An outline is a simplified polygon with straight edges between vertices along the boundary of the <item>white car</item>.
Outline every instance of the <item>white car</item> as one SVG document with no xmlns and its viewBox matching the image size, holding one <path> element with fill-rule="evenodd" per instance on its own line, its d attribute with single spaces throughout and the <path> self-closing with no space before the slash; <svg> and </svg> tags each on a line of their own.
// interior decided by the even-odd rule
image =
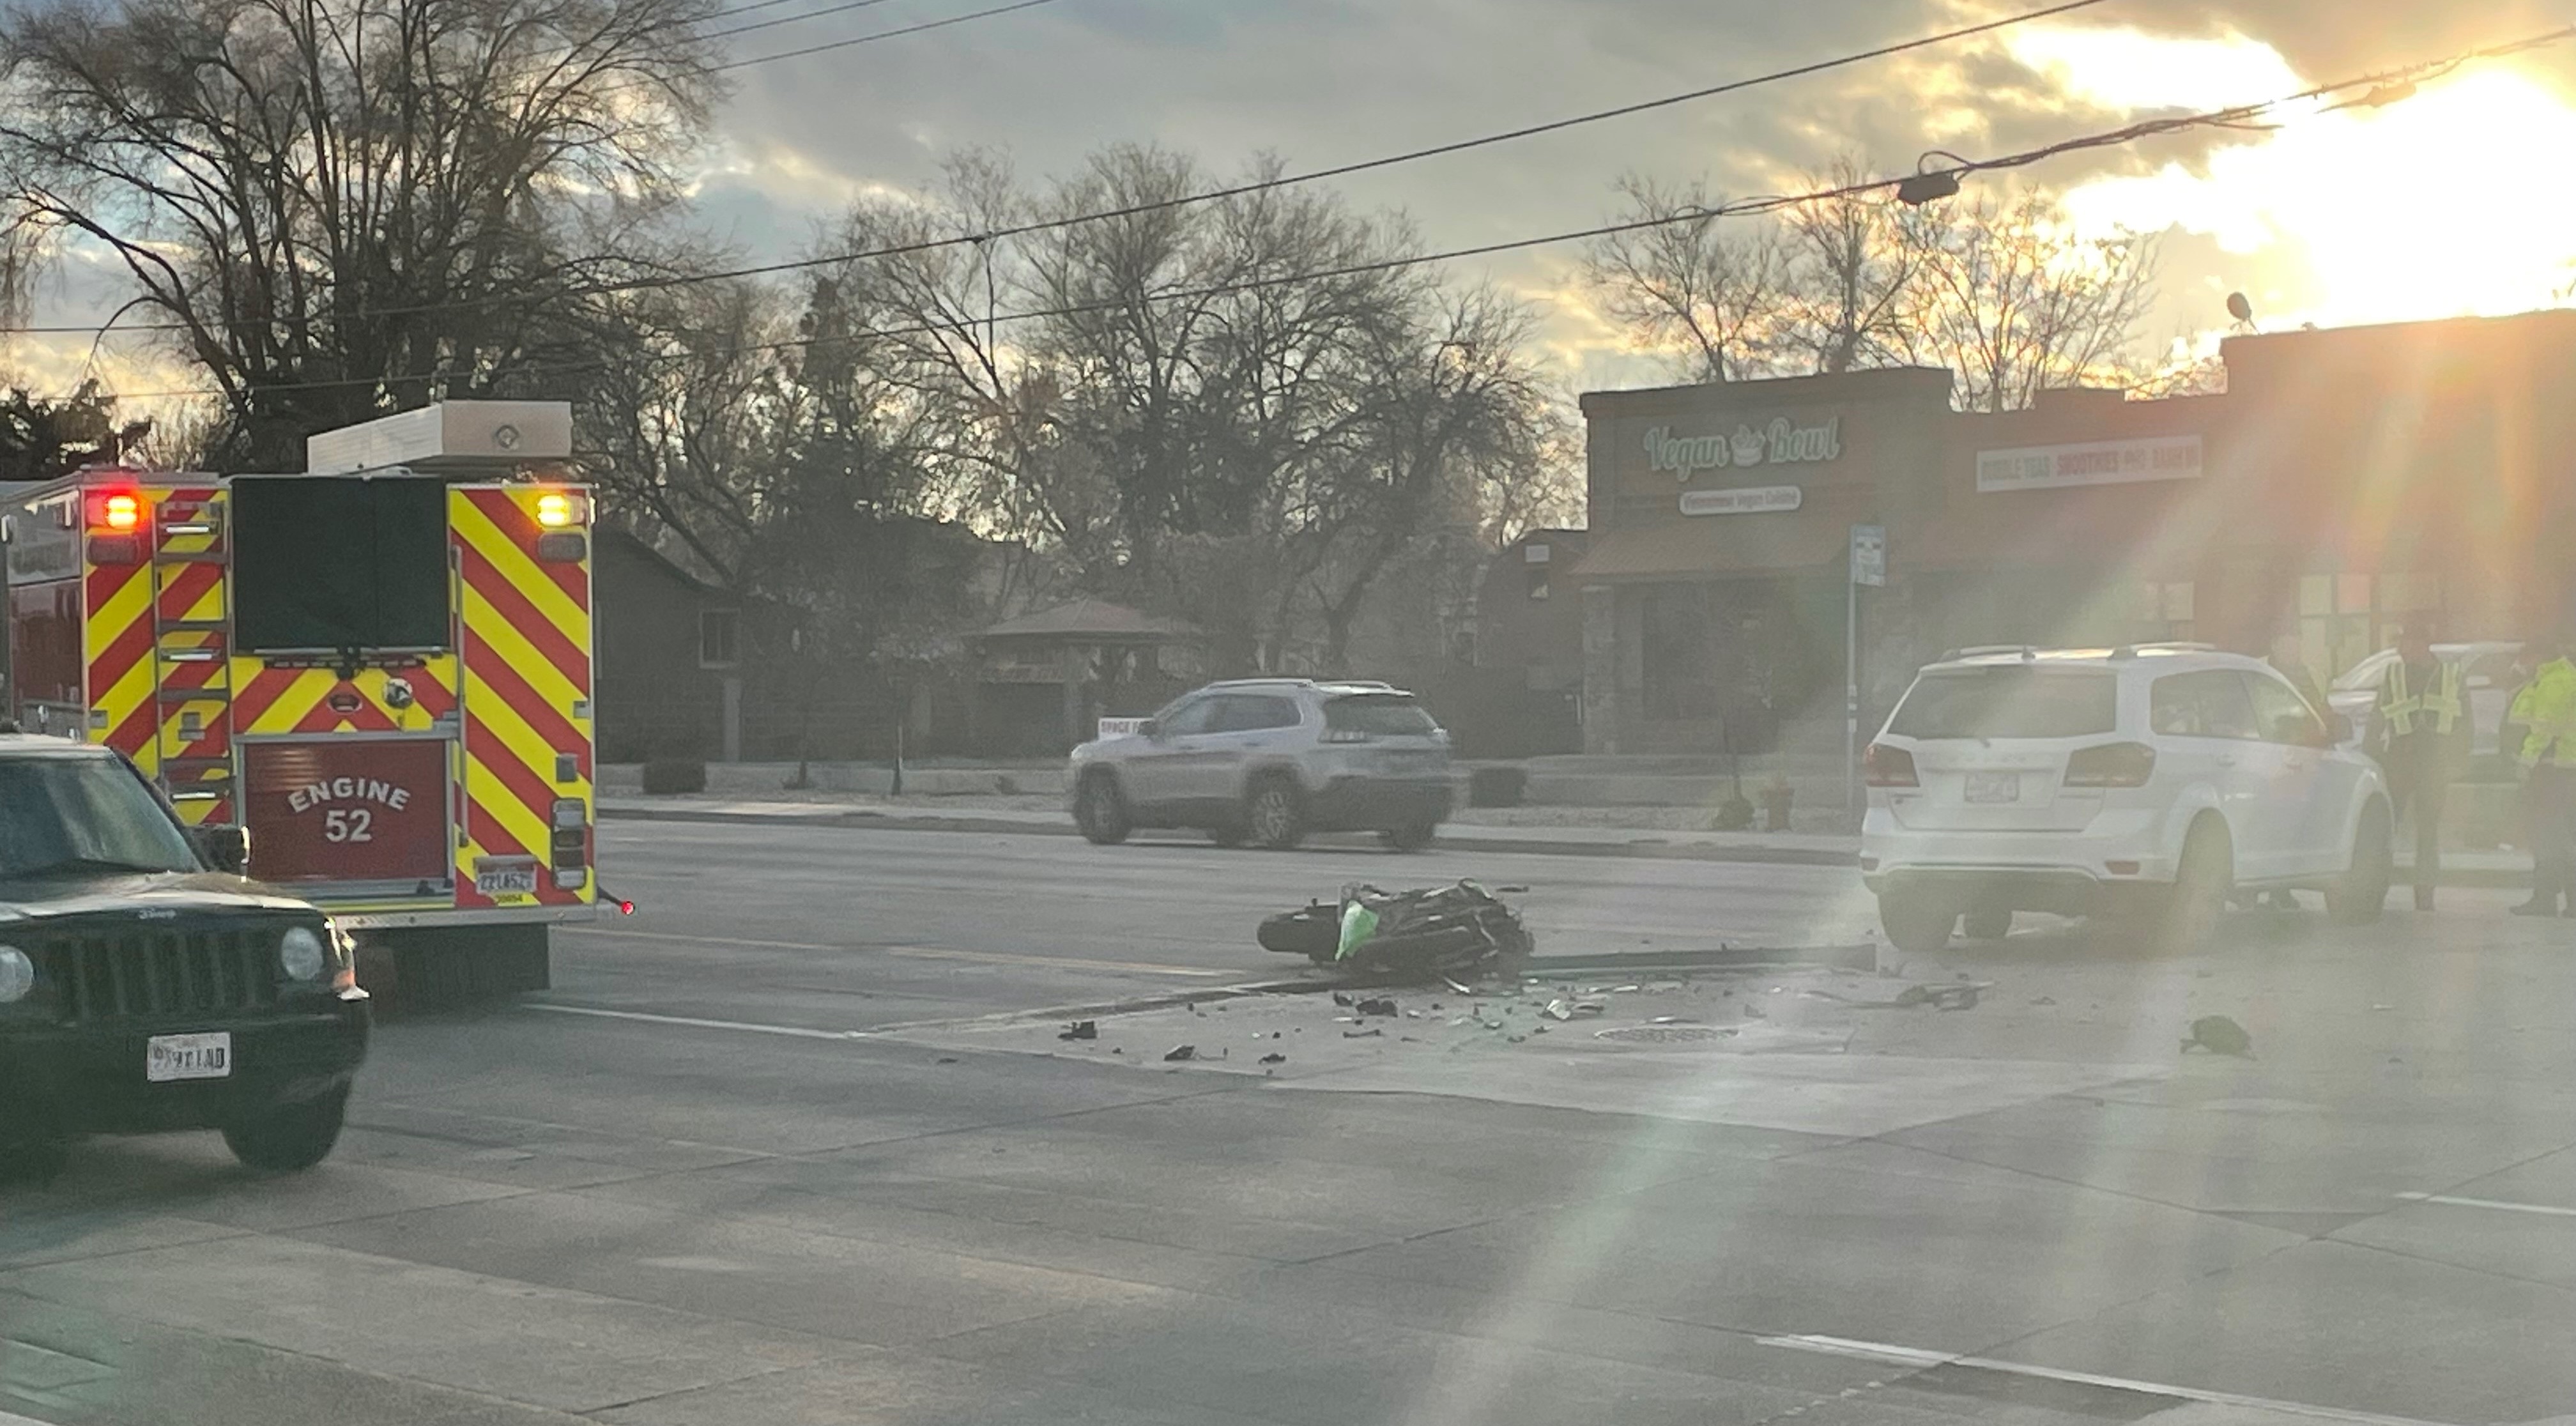
<svg viewBox="0 0 2576 1426">
<path fill-rule="evenodd" d="M 2115 649 L 1974 651 L 1924 667 L 1864 757 L 1868 797 L 1860 865 L 1891 944 L 1912 954 L 1940 949 L 1964 915 L 1971 937 L 2003 936 L 2016 910 L 2152 919 L 2176 945 L 2198 943 L 2233 890 L 2320 889 L 2336 922 L 2357 925 L 2378 919 L 2391 878 L 2391 809 L 2381 771 L 2369 757 L 2344 747 L 2340 716 L 2319 713 L 2263 661 L 2195 645 L 2142 645 Z"/>
<path fill-rule="evenodd" d="M 1428 844 L 1452 807 L 1453 789 L 1448 736 L 1412 695 L 1382 683 L 1273 678 L 1216 682 L 1174 701 L 1132 734 L 1099 739 L 1074 749 L 1067 785 L 1073 816 L 1084 835 L 1097 844 L 1119 843 L 1135 828 L 1199 827 L 1228 847 L 1248 840 L 1277 850 L 1295 846 L 1308 831 L 1375 830 L 1400 851 Z"/>
</svg>

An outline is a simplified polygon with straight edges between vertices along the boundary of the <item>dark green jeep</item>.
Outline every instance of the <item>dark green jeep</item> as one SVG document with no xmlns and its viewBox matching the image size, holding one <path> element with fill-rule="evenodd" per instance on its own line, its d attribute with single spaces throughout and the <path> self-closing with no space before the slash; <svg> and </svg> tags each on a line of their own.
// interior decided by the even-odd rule
<svg viewBox="0 0 2576 1426">
<path fill-rule="evenodd" d="M 258 1169 L 287 1171 L 317 1164 L 332 1149 L 370 1030 L 367 995 L 355 985 L 348 943 L 321 911 L 244 878 L 246 843 L 237 830 L 191 834 L 134 766 L 111 751 L 56 739 L 0 733 L 0 1177 L 52 1177 L 72 1140 L 86 1134 L 219 1128 L 238 1159 Z"/>
</svg>

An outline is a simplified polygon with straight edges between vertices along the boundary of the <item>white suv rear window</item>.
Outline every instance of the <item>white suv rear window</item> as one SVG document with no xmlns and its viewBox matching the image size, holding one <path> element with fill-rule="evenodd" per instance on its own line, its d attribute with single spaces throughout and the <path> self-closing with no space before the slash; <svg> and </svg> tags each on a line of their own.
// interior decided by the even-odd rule
<svg viewBox="0 0 2576 1426">
<path fill-rule="evenodd" d="M 1916 739 L 1971 738 L 2058 738 L 2110 733 L 2116 726 L 2117 678 L 2110 671 L 2010 666 L 1925 671 L 1908 692 L 1890 722 L 1887 732 Z"/>
</svg>

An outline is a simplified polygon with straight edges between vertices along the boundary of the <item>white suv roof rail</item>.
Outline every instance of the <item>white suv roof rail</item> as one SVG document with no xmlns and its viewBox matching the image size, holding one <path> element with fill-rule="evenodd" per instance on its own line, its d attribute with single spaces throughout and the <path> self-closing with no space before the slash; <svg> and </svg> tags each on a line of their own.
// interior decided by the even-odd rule
<svg viewBox="0 0 2576 1426">
<path fill-rule="evenodd" d="M 2014 654 L 2020 655 L 2026 659 L 2033 658 L 2038 651 L 2036 646 L 2022 644 L 2004 645 L 1999 644 L 1960 647 L 1945 652 L 1939 661 L 1948 662 L 1964 658 Z"/>
<path fill-rule="evenodd" d="M 2192 641 L 2150 641 L 2120 646 L 2112 650 L 2109 657 L 2116 660 L 2134 658 L 2141 652 L 2220 652 L 2218 646 L 2212 643 Z"/>
</svg>

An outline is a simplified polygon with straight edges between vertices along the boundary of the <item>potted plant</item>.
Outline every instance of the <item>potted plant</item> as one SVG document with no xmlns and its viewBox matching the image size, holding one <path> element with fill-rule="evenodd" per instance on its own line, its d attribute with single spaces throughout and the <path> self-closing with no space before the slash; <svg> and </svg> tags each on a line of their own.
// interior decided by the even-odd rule
<svg viewBox="0 0 2576 1426">
<path fill-rule="evenodd" d="M 1784 774 L 1775 773 L 1759 790 L 1765 831 L 1784 832 L 1791 830 L 1791 809 L 1795 790 Z"/>
</svg>

